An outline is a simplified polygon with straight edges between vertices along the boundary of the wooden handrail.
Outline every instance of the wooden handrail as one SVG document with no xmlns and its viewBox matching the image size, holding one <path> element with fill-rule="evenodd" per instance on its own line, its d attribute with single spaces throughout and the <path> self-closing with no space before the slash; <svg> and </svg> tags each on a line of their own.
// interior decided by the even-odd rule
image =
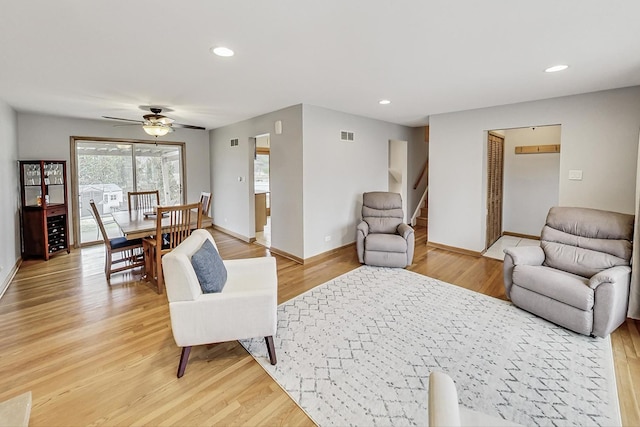
<svg viewBox="0 0 640 427">
<path fill-rule="evenodd" d="M 428 159 L 427 159 L 420 173 L 420 175 L 413 187 L 414 190 L 418 188 L 419 184 L 420 184 L 424 177 L 428 175 Z"/>
</svg>

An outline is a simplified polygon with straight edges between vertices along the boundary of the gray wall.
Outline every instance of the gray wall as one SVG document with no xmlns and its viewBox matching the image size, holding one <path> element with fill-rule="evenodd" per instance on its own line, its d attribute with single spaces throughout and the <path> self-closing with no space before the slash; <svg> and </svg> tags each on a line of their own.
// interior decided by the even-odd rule
<svg viewBox="0 0 640 427">
<path fill-rule="evenodd" d="M 486 229 L 486 139 L 488 130 L 556 124 L 562 125 L 562 144 L 560 162 L 559 204 L 565 206 L 581 206 L 630 213 L 634 213 L 636 165 L 640 124 L 640 86 L 460 112 L 430 116 L 431 136 L 429 146 L 430 168 L 429 215 L 429 241 L 480 252 L 484 249 Z M 583 181 L 568 181 L 568 172 L 573 169 L 583 170 Z"/>
<path fill-rule="evenodd" d="M 77 119 L 34 114 L 18 113 L 18 152 L 20 160 L 39 159 L 65 160 L 70 162 L 70 136 L 105 137 L 113 138 L 153 140 L 154 139 L 145 133 L 140 126 L 123 126 L 115 127 L 116 121 Z M 199 201 L 200 191 L 209 191 L 210 187 L 209 147 L 207 132 L 197 130 L 180 129 L 162 138 L 163 141 L 185 142 L 186 162 L 187 202 Z M 71 187 L 72 181 L 68 180 L 69 201 L 71 199 Z M 70 205 L 70 228 L 72 223 L 71 203 Z M 71 173 L 69 163 L 67 173 Z"/>
<path fill-rule="evenodd" d="M 539 236 L 550 207 L 557 205 L 559 200 L 560 162 L 560 153 L 522 154 L 515 154 L 515 146 L 524 146 L 561 144 L 561 126 L 544 126 L 543 127 L 511 129 L 505 131 L 504 164 L 503 231 L 535 236 Z"/>
<path fill-rule="evenodd" d="M 304 139 L 304 259 L 355 241 L 355 228 L 361 217 L 362 193 L 368 191 L 388 191 L 388 160 L 390 139 L 408 141 L 411 147 L 413 135 L 412 128 L 304 104 L 303 109 Z M 355 142 L 340 142 L 340 130 L 354 131 Z M 409 171 L 407 185 L 413 186 L 415 172 Z M 330 236 L 330 241 L 325 241 L 326 236 Z M 410 209 L 410 215 L 414 212 Z"/>
<path fill-rule="evenodd" d="M 2 244 L 0 244 L 0 295 L 4 292 L 7 279 L 13 268 L 20 257 L 21 252 L 20 241 L 20 224 L 19 215 L 20 195 L 19 191 L 18 152 L 17 113 L 3 101 L 0 100 L 0 211 L 0 236 L 2 236 Z"/>
<path fill-rule="evenodd" d="M 255 238 L 255 223 L 253 181 L 253 169 L 254 149 L 250 138 L 270 133 L 271 246 L 298 257 L 303 257 L 302 154 L 302 104 L 290 107 L 220 128 L 212 130 L 210 134 L 210 160 L 212 177 L 213 215 L 214 224 L 247 238 Z M 278 120 L 282 121 L 283 132 L 279 135 L 275 134 L 274 124 Z M 239 145 L 231 148 L 230 140 L 238 137 Z M 243 182 L 239 181 L 237 177 L 243 177 Z"/>
<path fill-rule="evenodd" d="M 414 196 L 413 184 L 426 156 L 426 145 L 423 140 L 423 132 L 406 127 L 309 105 L 300 104 L 210 131 L 214 224 L 247 238 L 255 237 L 253 183 L 253 147 L 250 138 L 269 132 L 271 145 L 270 171 L 271 199 L 271 244 L 273 248 L 304 259 L 355 241 L 355 227 L 360 216 L 363 191 L 387 190 L 388 143 L 390 138 L 409 141 L 409 200 L 414 199 L 413 206 L 408 208 L 411 215 L 421 195 Z M 349 143 L 339 141 L 339 130 L 347 130 L 356 132 L 356 141 Z M 274 126 L 276 120 L 282 120 L 283 134 L 275 135 Z M 234 138 L 239 138 L 239 146 L 232 147 L 229 141 Z M 422 156 L 417 167 L 412 156 Z M 417 135 L 422 139 L 414 141 Z"/>
</svg>

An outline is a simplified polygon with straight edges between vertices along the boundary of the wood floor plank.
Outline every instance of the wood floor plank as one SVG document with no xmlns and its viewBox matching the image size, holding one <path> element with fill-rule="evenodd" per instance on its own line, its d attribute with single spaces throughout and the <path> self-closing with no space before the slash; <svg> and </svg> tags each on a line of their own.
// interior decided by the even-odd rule
<svg viewBox="0 0 640 427">
<path fill-rule="evenodd" d="M 152 286 L 141 280 L 141 272 L 134 270 L 114 275 L 110 286 L 104 278 L 104 247 L 95 246 L 54 257 L 48 261 L 29 260 L 24 262 L 0 302 L 0 401 L 29 390 L 34 392 L 30 426 L 175 425 L 254 425 L 305 426 L 314 424 L 238 342 L 233 342 L 194 347 L 184 378 L 175 378 L 180 351 L 173 341 L 166 295 L 157 295 Z M 426 246 L 425 228 L 417 228 L 415 259 L 409 270 L 505 300 L 501 261 L 459 254 Z M 278 270 L 278 302 L 281 303 L 360 266 L 352 244 L 328 256 L 315 258 L 304 266 L 276 255 Z M 640 425 L 640 347 L 639 322 L 629 320 L 611 335 L 622 416 L 624 425 Z M 266 256 L 270 251 L 259 245 L 246 243 L 216 231 L 212 231 L 222 256 L 227 259 Z"/>
</svg>

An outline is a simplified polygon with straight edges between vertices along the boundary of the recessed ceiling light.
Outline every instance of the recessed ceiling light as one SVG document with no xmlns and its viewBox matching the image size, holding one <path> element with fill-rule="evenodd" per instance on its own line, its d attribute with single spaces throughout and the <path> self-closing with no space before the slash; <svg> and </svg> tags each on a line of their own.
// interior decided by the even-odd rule
<svg viewBox="0 0 640 427">
<path fill-rule="evenodd" d="M 382 99 L 384 100 L 380 100 L 379 103 L 381 105 L 387 105 L 391 103 L 391 101 L 386 99 Z"/>
<path fill-rule="evenodd" d="M 568 65 L 556 65 L 545 69 L 545 72 L 550 73 L 566 70 L 568 67 Z"/>
<path fill-rule="evenodd" d="M 234 55 L 234 51 L 226 47 L 216 47 L 211 49 L 212 52 L 217 55 L 223 57 L 230 57 Z"/>
</svg>

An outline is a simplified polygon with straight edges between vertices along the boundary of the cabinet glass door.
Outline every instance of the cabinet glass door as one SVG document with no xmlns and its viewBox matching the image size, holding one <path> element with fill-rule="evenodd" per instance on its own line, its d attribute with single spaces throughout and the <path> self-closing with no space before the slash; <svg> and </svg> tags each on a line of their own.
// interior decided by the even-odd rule
<svg viewBox="0 0 640 427">
<path fill-rule="evenodd" d="M 46 192 L 45 199 L 48 206 L 60 204 L 65 204 L 64 192 L 65 188 L 64 183 L 65 176 L 64 175 L 64 165 L 59 162 L 44 162 L 44 183 L 46 187 Z"/>
<path fill-rule="evenodd" d="M 23 164 L 23 175 L 24 189 L 23 187 L 25 206 L 42 206 L 42 190 L 41 169 L 39 161 L 38 163 L 31 163 Z"/>
</svg>

